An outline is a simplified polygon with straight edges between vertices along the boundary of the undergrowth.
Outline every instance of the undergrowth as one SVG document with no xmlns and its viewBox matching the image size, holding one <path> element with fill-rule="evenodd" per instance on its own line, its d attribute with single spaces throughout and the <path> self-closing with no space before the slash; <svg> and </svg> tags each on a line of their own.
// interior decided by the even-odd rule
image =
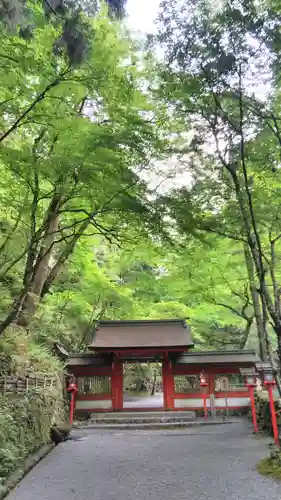
<svg viewBox="0 0 281 500">
<path fill-rule="evenodd" d="M 63 395 L 63 366 L 44 346 L 38 345 L 32 338 L 31 334 L 20 328 L 13 326 L 3 337 L 0 341 L 0 366 L 1 376 L 14 375 L 23 377 L 30 376 L 42 377 L 46 376 L 55 378 L 56 382 L 52 387 L 33 387 L 23 394 L 0 394 L 0 483 L 16 468 L 20 467 L 26 457 L 41 446 L 49 441 L 49 432 L 51 425 L 55 423 L 60 424 L 65 418 L 65 409 Z"/>
<path fill-rule="evenodd" d="M 257 466 L 257 469 L 259 473 L 263 475 L 272 477 L 280 481 L 281 481 L 281 450 L 277 448 L 271 452 L 270 457 L 265 458 L 260 461 Z"/>
</svg>

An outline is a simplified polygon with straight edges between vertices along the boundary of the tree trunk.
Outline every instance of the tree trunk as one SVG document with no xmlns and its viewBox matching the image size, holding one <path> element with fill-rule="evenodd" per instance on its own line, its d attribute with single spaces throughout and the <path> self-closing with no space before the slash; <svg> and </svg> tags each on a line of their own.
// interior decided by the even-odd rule
<svg viewBox="0 0 281 500">
<path fill-rule="evenodd" d="M 157 370 L 155 367 L 153 378 L 152 385 L 151 396 L 154 396 L 156 387 L 157 371 Z"/>
<path fill-rule="evenodd" d="M 58 212 L 61 199 L 59 195 L 54 195 L 46 215 L 44 225 L 45 229 L 44 234 L 41 240 L 40 245 L 32 270 L 32 275 L 30 272 L 26 275 L 28 288 L 25 299 L 19 312 L 18 323 L 25 326 L 28 322 L 27 316 L 32 315 L 35 311 L 38 305 L 41 295 L 43 287 L 48 275 L 52 256 L 52 250 L 55 242 L 56 234 L 58 230 L 59 222 L 59 217 Z"/>
<path fill-rule="evenodd" d="M 61 268 L 70 256 L 74 250 L 76 244 L 81 236 L 86 230 L 89 225 L 90 220 L 86 220 L 80 225 L 78 232 L 74 235 L 72 239 L 66 246 L 59 257 L 49 273 L 44 283 L 40 294 L 42 298 L 48 293 L 54 281 L 60 272 Z"/>
<path fill-rule="evenodd" d="M 26 312 L 29 314 L 33 314 L 37 308 L 38 302 L 40 299 L 43 287 L 48 275 L 50 265 L 50 261 L 52 257 L 52 246 L 54 241 L 54 237 L 51 233 L 56 231 L 58 227 L 58 217 L 55 217 L 51 223 L 50 222 L 49 231 L 50 231 L 44 240 L 37 259 L 35 266 L 34 272 L 32 277 L 27 295 L 22 308 L 22 312 Z"/>
<path fill-rule="evenodd" d="M 266 344 L 266 336 L 264 331 L 262 310 L 261 308 L 260 297 L 256 287 L 255 281 L 255 277 L 254 266 L 251 254 L 248 246 L 245 242 L 244 247 L 244 253 L 246 266 L 249 280 L 252 299 L 253 306 L 255 317 L 256 326 L 258 334 L 259 350 L 259 354 L 262 360 L 266 360 L 268 356 Z"/>
<path fill-rule="evenodd" d="M 247 321 L 246 326 L 244 330 L 243 336 L 240 343 L 239 347 L 242 351 L 244 349 L 248 340 L 250 332 L 253 322 L 253 318 L 249 318 Z"/>
<path fill-rule="evenodd" d="M 267 312 L 272 320 L 272 325 L 277 336 L 278 344 L 281 337 L 281 332 L 279 326 L 281 323 L 280 319 L 276 313 L 276 309 L 272 300 L 272 297 L 265 279 L 266 268 L 260 242 L 260 236 L 257 231 L 256 222 L 254 217 L 251 194 L 247 185 L 245 187 L 247 193 L 247 197 L 245 202 L 243 191 L 241 188 L 240 181 L 235 171 L 229 169 L 234 184 L 236 195 L 240 210 L 242 226 L 247 239 L 247 243 L 244 247 L 245 255 L 245 259 L 247 264 L 248 274 L 250 271 L 251 282 L 255 284 L 255 274 L 254 270 L 256 270 L 257 276 L 259 283 L 259 293 L 254 285 L 250 288 L 253 293 L 253 304 L 257 307 L 258 319 L 257 326 L 258 324 L 260 329 L 260 312 L 261 310 L 262 323 L 261 338 L 259 338 L 261 353 L 261 358 L 264 354 L 273 367 L 273 359 L 271 349 L 271 345 L 267 329 Z M 278 390 L 281 396 L 281 387 L 279 379 L 279 374 L 276 373 L 276 379 Z M 278 349 L 279 362 L 281 363 L 281 353 Z M 258 301 L 256 296 L 257 292 L 260 297 Z M 248 181 L 245 176 L 245 183 Z"/>
</svg>

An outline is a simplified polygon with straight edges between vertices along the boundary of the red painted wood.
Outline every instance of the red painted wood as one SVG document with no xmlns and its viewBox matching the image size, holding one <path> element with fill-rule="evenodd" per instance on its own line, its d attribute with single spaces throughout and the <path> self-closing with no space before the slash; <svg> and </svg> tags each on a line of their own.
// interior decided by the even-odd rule
<svg viewBox="0 0 281 500">
<path fill-rule="evenodd" d="M 277 447 L 279 447 L 279 434 L 277 422 L 275 407 L 273 393 L 273 386 L 272 384 L 268 384 L 267 389 L 268 389 L 269 401 L 271 413 L 272 428 L 273 430 L 274 442 Z"/>
<path fill-rule="evenodd" d="M 122 410 L 123 406 L 123 366 L 118 357 L 117 356 L 113 363 L 112 378 L 112 408 L 114 411 L 118 411 Z"/>
<path fill-rule="evenodd" d="M 115 411 L 116 409 L 116 397 L 118 388 L 117 385 L 116 368 L 115 362 L 113 362 L 112 365 L 112 370 L 111 383 L 111 387 L 112 405 L 112 410 Z"/>
<path fill-rule="evenodd" d="M 168 357 L 168 354 L 166 353 L 165 357 L 162 363 L 162 370 L 163 388 L 164 402 L 164 406 L 165 410 L 170 410 L 174 409 L 174 377 L 172 371 L 172 366 L 171 362 Z"/>
<path fill-rule="evenodd" d="M 118 395 L 117 393 L 118 399 L 117 397 L 118 403 L 118 411 L 119 409 L 122 410 L 123 408 L 123 365 L 121 361 L 119 359 L 117 367 L 118 383 Z"/>
<path fill-rule="evenodd" d="M 207 366 L 203 365 L 194 366 L 190 365 L 173 365 L 169 358 L 169 352 L 188 352 L 189 348 L 182 349 L 176 348 L 167 349 L 160 346 L 159 348 L 120 349 L 115 351 L 115 359 L 111 367 L 97 367 L 81 366 L 73 367 L 72 371 L 76 377 L 83 376 L 111 376 L 111 381 L 112 389 L 111 394 L 105 394 L 87 395 L 81 394 L 77 395 L 77 399 L 82 400 L 104 400 L 111 397 L 113 411 L 121 411 L 123 408 L 123 371 L 122 356 L 126 355 L 137 356 L 140 362 L 147 356 L 159 356 L 163 357 L 162 368 L 164 401 L 164 410 L 170 410 L 174 409 L 174 399 L 189 399 L 198 398 L 202 399 L 203 395 L 202 391 L 187 393 L 175 393 L 174 376 L 179 375 L 199 374 L 204 370 L 208 378 L 209 385 L 207 392 L 207 399 L 212 393 L 217 398 L 225 398 L 225 392 L 221 391 L 215 392 L 215 375 L 224 375 L 240 373 L 237 364 L 220 364 Z M 226 394 L 229 399 L 232 397 L 248 397 L 248 391 L 239 390 L 237 391 L 227 391 Z M 126 408 L 126 411 L 161 411 L 163 408 L 147 408 Z M 184 406 L 175 410 L 188 410 Z M 111 411 L 107 409 L 98 409 L 94 411 Z M 103 352 L 109 351 L 112 352 L 112 349 L 103 349 Z M 245 363 L 239 366 L 252 366 L 249 364 Z M 228 406 L 231 409 L 242 408 L 239 407 Z M 84 409 L 78 411 L 92 411 Z"/>
<path fill-rule="evenodd" d="M 252 420 L 253 421 L 254 433 L 258 433 L 258 428 L 256 410 L 255 403 L 255 399 L 254 395 L 255 387 L 249 387 L 249 392 L 251 404 Z"/>
<path fill-rule="evenodd" d="M 203 401 L 204 413 L 204 417 L 206 421 L 208 419 L 208 415 L 207 400 L 208 397 L 207 390 L 208 389 L 207 386 L 203 392 Z"/>
<path fill-rule="evenodd" d="M 172 364 L 170 360 L 168 362 L 168 397 L 169 409 L 174 409 L 174 400 L 173 396 L 175 387 L 174 382 L 174 377 L 172 371 Z"/>
<path fill-rule="evenodd" d="M 163 392 L 163 396 L 164 410 L 166 410 L 168 409 L 168 405 L 167 388 L 167 374 L 166 363 L 164 360 L 162 363 L 162 376 Z"/>
<path fill-rule="evenodd" d="M 71 393 L 70 406 L 69 423 L 71 425 L 73 424 L 73 420 L 75 408 L 75 399 L 76 401 L 75 393 L 73 392 Z"/>
<path fill-rule="evenodd" d="M 208 412 L 207 403 L 207 399 L 209 399 L 210 395 L 210 382 L 209 377 L 207 378 L 208 382 L 208 386 L 204 387 L 201 387 L 201 393 L 203 398 L 204 408 L 204 415 L 206 421 L 208 418 Z"/>
<path fill-rule="evenodd" d="M 208 377 L 209 389 L 209 394 L 214 394 L 215 392 L 215 374 L 213 373 L 208 373 Z"/>
</svg>

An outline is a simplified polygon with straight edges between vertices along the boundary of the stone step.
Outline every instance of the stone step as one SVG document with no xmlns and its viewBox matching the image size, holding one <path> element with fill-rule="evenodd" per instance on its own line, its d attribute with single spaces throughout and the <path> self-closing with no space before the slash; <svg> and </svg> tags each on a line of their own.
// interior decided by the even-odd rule
<svg viewBox="0 0 281 500">
<path fill-rule="evenodd" d="M 144 417 L 142 416 L 151 417 L 156 417 L 160 418 L 165 417 L 187 417 L 191 415 L 195 415 L 195 411 L 122 411 L 120 412 L 92 412 L 91 415 L 93 417 L 101 417 L 105 418 L 114 416 L 116 418 L 139 417 Z"/>
<path fill-rule="evenodd" d="M 98 424 L 102 423 L 107 424 L 112 424 L 119 423 L 125 424 L 156 423 L 181 423 L 193 421 L 195 420 L 195 412 L 190 411 L 188 412 L 133 412 L 111 413 L 98 413 L 92 414 L 88 424 Z"/>
<path fill-rule="evenodd" d="M 204 426 L 212 426 L 226 424 L 232 424 L 236 422 L 236 420 L 229 419 L 223 420 L 198 420 L 193 421 L 177 422 L 150 422 L 128 423 L 121 422 L 117 423 L 93 423 L 89 421 L 89 423 L 74 423 L 73 426 L 74 429 L 81 429 L 86 430 L 90 429 L 97 430 L 153 430 L 172 430 Z"/>
</svg>

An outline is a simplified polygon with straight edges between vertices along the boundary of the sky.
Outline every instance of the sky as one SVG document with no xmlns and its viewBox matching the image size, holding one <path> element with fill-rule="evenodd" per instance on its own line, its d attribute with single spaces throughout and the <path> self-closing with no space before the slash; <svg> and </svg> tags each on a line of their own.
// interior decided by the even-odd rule
<svg viewBox="0 0 281 500">
<path fill-rule="evenodd" d="M 173 187 L 179 187 L 186 183 L 190 184 L 190 174 L 186 171 L 184 172 L 178 163 L 173 158 L 169 158 L 166 162 L 154 165 L 153 174 L 151 170 L 147 173 L 142 173 L 143 178 L 148 181 L 150 189 L 157 189 L 158 192 L 164 192 L 168 191 Z M 137 32 L 150 33 L 155 32 L 155 27 L 154 22 L 157 17 L 161 0 L 127 0 L 126 8 L 127 16 L 127 23 L 130 29 Z"/>
<path fill-rule="evenodd" d="M 126 8 L 127 16 L 127 23 L 130 29 L 136 32 L 149 33 L 155 32 L 156 28 L 154 22 L 157 17 L 161 0 L 127 0 Z M 159 182 L 162 181 L 161 186 L 161 190 L 165 190 L 170 189 L 171 186 L 178 187 L 191 182 L 191 177 L 186 167 L 179 168 L 179 164 L 174 165 L 172 158 L 159 168 L 162 172 L 154 173 L 152 185 L 158 186 Z M 257 55 L 253 64 L 253 76 L 249 71 L 248 87 L 248 91 L 253 90 L 252 91 L 258 99 L 265 101 L 270 91 L 270 87 L 267 81 L 260 74 L 257 82 L 257 65 L 259 62 Z M 255 40 L 253 40 L 253 44 L 255 48 Z M 164 177 L 168 174 L 168 179 Z"/>
<path fill-rule="evenodd" d="M 154 30 L 153 23 L 158 13 L 158 9 L 160 4 L 160 0 L 127 0 L 127 4 L 126 9 L 128 16 L 128 24 L 132 30 L 145 32 L 150 33 Z"/>
</svg>

